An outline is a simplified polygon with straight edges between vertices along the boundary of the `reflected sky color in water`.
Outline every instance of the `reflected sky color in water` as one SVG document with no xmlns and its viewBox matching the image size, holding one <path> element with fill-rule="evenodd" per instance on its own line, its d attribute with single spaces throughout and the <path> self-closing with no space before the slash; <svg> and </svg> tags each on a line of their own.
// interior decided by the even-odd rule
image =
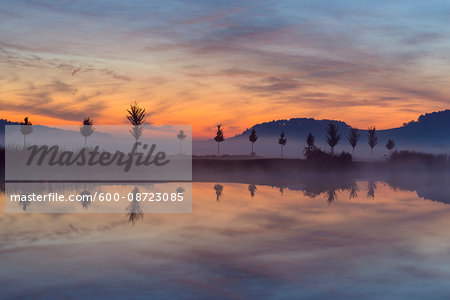
<svg viewBox="0 0 450 300">
<path fill-rule="evenodd" d="M 349 199 L 349 190 L 338 190 L 334 201 L 329 204 L 327 192 L 310 198 L 302 191 L 285 188 L 281 194 L 279 188 L 257 185 L 255 190 L 247 184 L 207 183 L 193 183 L 193 214 L 147 214 L 133 225 L 129 223 L 126 214 L 0 214 L 0 289 L 3 297 L 39 297 L 44 299 L 65 297 L 130 298 L 168 297 L 182 299 L 197 299 L 201 297 L 245 299 L 251 297 L 281 299 L 320 299 L 377 298 L 440 299 L 450 297 L 450 246 L 448 229 L 450 225 L 450 206 L 420 198 L 415 192 L 395 190 L 378 180 L 373 199 L 368 190 L 368 182 L 358 182 L 359 196 Z M 219 203 L 217 200 L 217 184 L 223 185 Z"/>
<path fill-rule="evenodd" d="M 82 212 L 89 213 L 121 213 L 125 212 L 160 213 L 190 213 L 192 209 L 192 184 L 187 182 L 143 183 L 127 183 L 120 184 L 112 183 L 108 184 L 102 183 L 60 183 L 38 182 L 30 183 L 19 182 L 15 183 L 7 183 L 6 185 L 4 210 L 8 213 L 78 213 Z M 35 198 L 48 196 L 45 201 L 28 201 L 27 197 Z M 80 198 L 84 195 L 90 198 Z M 57 201 L 53 199 L 64 199 Z"/>
</svg>

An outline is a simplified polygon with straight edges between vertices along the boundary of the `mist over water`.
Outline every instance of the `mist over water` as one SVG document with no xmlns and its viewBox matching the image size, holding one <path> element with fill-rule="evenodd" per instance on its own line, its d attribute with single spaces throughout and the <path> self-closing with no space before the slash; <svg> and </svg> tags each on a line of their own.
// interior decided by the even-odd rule
<svg viewBox="0 0 450 300">
<path fill-rule="evenodd" d="M 195 182 L 192 187 L 193 205 L 191 214 L 144 214 L 132 220 L 126 212 L 119 214 L 0 214 L 0 268 L 2 272 L 0 286 L 3 298 L 24 297 L 32 294 L 45 298 L 82 297 L 88 295 L 106 299 L 133 296 L 186 299 L 210 298 L 219 299 L 223 298 L 344 299 L 354 298 L 437 299 L 450 293 L 448 282 L 450 278 L 450 243 L 448 238 L 450 181 L 448 176 L 416 176 L 355 178 L 351 176 L 332 176 L 285 183 L 261 183 L 260 178 L 239 183 L 220 181 Z M 63 192 L 71 191 L 71 187 L 66 185 L 54 189 Z M 23 209 L 34 210 L 32 204 Z"/>
<path fill-rule="evenodd" d="M 264 299 L 371 300 L 450 299 L 450 83 L 449 1 L 237 1 L 51 1 L 22 0 L 0 2 L 0 299 L 176 299 Z"/>
</svg>

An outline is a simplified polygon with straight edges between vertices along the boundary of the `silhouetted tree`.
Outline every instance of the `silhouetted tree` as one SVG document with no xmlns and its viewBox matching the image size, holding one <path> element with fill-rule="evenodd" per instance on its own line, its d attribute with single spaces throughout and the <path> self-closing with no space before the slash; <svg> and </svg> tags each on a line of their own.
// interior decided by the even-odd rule
<svg viewBox="0 0 450 300">
<path fill-rule="evenodd" d="M 286 146 L 287 139 L 286 139 L 284 131 L 280 134 L 280 137 L 278 141 L 278 142 L 281 146 L 281 157 L 283 157 L 283 152 L 285 151 L 283 151 L 285 144 Z"/>
<path fill-rule="evenodd" d="M 309 155 L 317 150 L 317 149 L 315 145 L 315 137 L 311 134 L 311 131 L 307 137 L 306 142 L 307 146 L 305 147 L 303 152 L 306 158 L 310 157 L 312 155 Z"/>
<path fill-rule="evenodd" d="M 354 157 L 354 154 L 355 148 L 359 139 L 360 135 L 358 129 L 354 128 L 351 128 L 349 134 L 347 138 L 349 142 L 352 147 L 352 154 Z"/>
<path fill-rule="evenodd" d="M 376 129 L 374 125 L 373 127 L 369 127 L 368 132 L 368 143 L 371 149 L 371 155 L 373 158 L 373 150 L 375 146 L 376 146 L 378 142 L 378 138 L 376 136 Z"/>
<path fill-rule="evenodd" d="M 130 104 L 130 108 L 128 109 L 127 110 L 128 114 L 127 118 L 133 126 L 133 129 L 129 131 L 133 136 L 137 142 L 140 137 L 142 136 L 143 130 L 143 123 L 145 122 L 146 112 L 145 108 L 140 107 L 136 102 L 134 104 Z"/>
<path fill-rule="evenodd" d="M 388 150 L 391 157 L 391 153 L 395 146 L 395 142 L 391 139 L 390 138 L 386 144 L 386 147 Z"/>
<path fill-rule="evenodd" d="M 95 130 L 94 125 L 93 127 L 94 121 L 88 117 L 85 117 L 83 121 L 83 125 L 80 126 L 80 132 L 82 136 L 84 136 L 84 146 L 86 149 L 87 139 Z"/>
<path fill-rule="evenodd" d="M 334 154 L 334 147 L 339 143 L 341 139 L 341 135 L 337 126 L 331 122 L 330 122 L 326 130 L 326 136 L 328 145 L 331 147 L 331 153 Z"/>
<path fill-rule="evenodd" d="M 32 133 L 33 131 L 32 123 L 29 121 L 28 117 L 25 117 L 24 120 L 25 121 L 21 123 L 20 129 L 22 136 L 23 134 L 24 140 L 24 149 L 26 146 L 26 135 L 28 135 Z"/>
<path fill-rule="evenodd" d="M 184 132 L 184 130 L 179 130 L 179 131 L 177 135 L 177 139 L 179 139 L 180 152 L 181 154 L 181 147 L 182 139 L 183 141 L 186 137 L 186 136 Z"/>
<path fill-rule="evenodd" d="M 311 131 L 307 137 L 306 141 L 307 145 L 308 148 L 312 148 L 315 147 L 315 138 L 312 134 Z"/>
<path fill-rule="evenodd" d="M 220 184 L 216 184 L 214 187 L 214 189 L 216 193 L 216 201 L 219 202 L 220 202 L 220 198 L 222 197 L 223 187 L 224 186 Z"/>
<path fill-rule="evenodd" d="M 252 143 L 251 150 L 251 155 L 255 155 L 254 150 L 253 151 L 254 147 L 254 143 L 257 141 L 258 137 L 256 134 L 256 130 L 254 129 L 253 128 L 249 137 L 249 141 Z"/>
<path fill-rule="evenodd" d="M 220 143 L 224 141 L 225 137 L 224 139 L 223 129 L 220 127 L 223 125 L 219 124 L 217 126 L 217 131 L 216 135 L 214 139 L 217 143 L 218 147 L 217 156 L 220 156 Z"/>
<path fill-rule="evenodd" d="M 127 109 L 128 114 L 127 118 L 133 126 L 134 125 L 140 125 L 144 123 L 145 121 L 146 112 L 145 108 L 140 107 L 137 103 L 136 101 L 134 104 L 130 104 L 130 107 L 131 108 Z"/>
<path fill-rule="evenodd" d="M 248 189 L 252 198 L 255 196 L 255 192 L 257 189 L 255 184 L 250 184 L 248 187 Z"/>
</svg>

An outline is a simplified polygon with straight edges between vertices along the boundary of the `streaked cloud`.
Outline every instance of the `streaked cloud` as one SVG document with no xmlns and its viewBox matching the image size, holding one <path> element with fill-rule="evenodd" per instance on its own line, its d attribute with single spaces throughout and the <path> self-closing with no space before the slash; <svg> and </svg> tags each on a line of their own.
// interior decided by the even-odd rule
<svg viewBox="0 0 450 300">
<path fill-rule="evenodd" d="M 269 77 L 263 79 L 259 82 L 255 84 L 241 85 L 240 88 L 244 90 L 258 92 L 282 92 L 288 90 L 294 90 L 300 87 L 300 82 L 292 78 L 286 77 Z"/>
<path fill-rule="evenodd" d="M 131 4 L 118 1 L 79 3 L 69 1 L 51 2 L 44 1 L 32 2 L 19 0 L 0 4 L 1 29 L 0 34 L 0 93 L 2 104 L 27 103 L 29 98 L 21 92 L 32 84 L 41 87 L 59 82 L 71 85 L 73 95 L 94 95 L 98 91 L 107 98 L 93 97 L 91 101 L 101 101 L 98 107 L 108 111 L 110 121 L 121 122 L 124 107 L 136 100 L 152 111 L 152 122 L 162 124 L 168 122 L 193 124 L 196 136 L 205 136 L 210 125 L 225 121 L 238 132 L 254 123 L 278 118 L 307 117 L 337 118 L 366 128 L 364 117 L 383 128 L 401 125 L 405 121 L 417 118 L 416 110 L 421 113 L 448 108 L 450 100 L 448 53 L 450 49 L 448 38 L 450 3 L 443 1 L 430 3 L 382 0 L 374 4 L 368 1 L 285 1 L 281 2 L 244 0 L 238 4 L 218 1 L 162 2 L 135 1 Z M 73 105 L 58 89 L 64 86 L 48 86 L 53 104 Z M 23 114 L 34 108 L 23 106 Z"/>
</svg>

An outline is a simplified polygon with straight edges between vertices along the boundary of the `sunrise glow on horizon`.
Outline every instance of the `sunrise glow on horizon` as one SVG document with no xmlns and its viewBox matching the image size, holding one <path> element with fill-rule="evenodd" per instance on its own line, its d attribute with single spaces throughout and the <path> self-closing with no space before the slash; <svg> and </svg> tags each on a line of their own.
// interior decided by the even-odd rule
<svg viewBox="0 0 450 300">
<path fill-rule="evenodd" d="M 1 118 L 19 122 L 27 115 L 34 124 L 79 124 L 87 115 L 100 124 L 126 124 L 126 108 L 135 101 L 150 112 L 147 120 L 153 124 L 192 124 L 195 138 L 209 138 L 215 134 L 216 124 L 223 123 L 227 136 L 235 135 L 257 123 L 280 119 L 307 118 L 342 120 L 355 127 L 365 129 L 375 124 L 379 130 L 397 127 L 425 113 L 447 109 L 450 103 L 449 18 L 450 4 L 445 1 L 430 3 L 418 1 L 382 1 L 375 3 L 359 1 L 336 2 L 324 1 L 281 2 L 275 1 L 242 1 L 239 6 L 225 2 L 175 3 L 136 1 L 131 4 L 115 1 L 92 4 L 88 2 L 13 1 L 2 4 L 0 36 L 0 90 Z"/>
</svg>

